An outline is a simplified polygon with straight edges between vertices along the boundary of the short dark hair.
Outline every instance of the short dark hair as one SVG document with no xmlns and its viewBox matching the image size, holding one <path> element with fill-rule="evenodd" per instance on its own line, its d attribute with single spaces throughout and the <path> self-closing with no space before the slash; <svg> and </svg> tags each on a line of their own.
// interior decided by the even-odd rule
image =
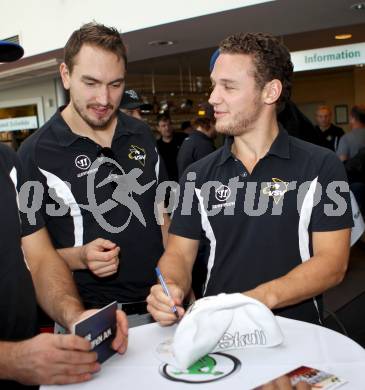
<svg viewBox="0 0 365 390">
<path fill-rule="evenodd" d="M 197 127 L 201 127 L 206 130 L 209 130 L 212 125 L 212 122 L 210 118 L 206 117 L 199 117 L 194 120 L 193 124 L 197 129 Z"/>
<path fill-rule="evenodd" d="M 221 42 L 219 48 L 219 53 L 236 54 L 244 54 L 252 56 L 253 63 L 256 68 L 255 75 L 254 75 L 257 86 L 262 90 L 266 83 L 274 79 L 280 80 L 282 84 L 282 92 L 276 106 L 279 113 L 284 107 L 286 102 L 290 99 L 291 91 L 291 81 L 293 70 L 293 65 L 290 58 L 290 53 L 286 46 L 270 34 L 262 33 L 238 33 L 228 37 Z"/>
<path fill-rule="evenodd" d="M 181 131 L 183 131 L 188 128 L 191 127 L 191 122 L 189 121 L 184 121 L 182 122 L 180 127 Z"/>
<path fill-rule="evenodd" d="M 357 121 L 365 125 L 365 105 L 356 105 L 352 107 L 351 112 L 351 116 Z"/>
<path fill-rule="evenodd" d="M 64 51 L 64 61 L 71 74 L 74 64 L 74 58 L 79 52 L 84 44 L 88 44 L 96 46 L 113 53 L 124 60 L 125 66 L 127 63 L 127 59 L 126 48 L 120 33 L 117 29 L 93 22 L 82 25 L 79 30 L 77 30 L 72 33 L 65 46 Z"/>
<path fill-rule="evenodd" d="M 169 115 L 165 113 L 161 113 L 163 114 L 158 114 L 156 118 L 157 125 L 158 124 L 162 121 L 163 122 L 171 122 L 171 119 Z"/>
</svg>

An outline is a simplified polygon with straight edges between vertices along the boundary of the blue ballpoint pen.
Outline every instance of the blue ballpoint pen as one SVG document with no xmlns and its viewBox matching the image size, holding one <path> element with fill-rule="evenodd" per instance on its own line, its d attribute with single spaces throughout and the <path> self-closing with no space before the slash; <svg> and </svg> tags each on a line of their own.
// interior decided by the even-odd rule
<svg viewBox="0 0 365 390">
<path fill-rule="evenodd" d="M 159 268 L 160 267 L 156 267 L 155 270 L 159 281 L 165 294 L 170 298 L 172 298 L 168 288 Z M 174 313 L 177 319 L 179 318 L 177 308 L 175 304 L 172 308 L 172 310 Z"/>
</svg>

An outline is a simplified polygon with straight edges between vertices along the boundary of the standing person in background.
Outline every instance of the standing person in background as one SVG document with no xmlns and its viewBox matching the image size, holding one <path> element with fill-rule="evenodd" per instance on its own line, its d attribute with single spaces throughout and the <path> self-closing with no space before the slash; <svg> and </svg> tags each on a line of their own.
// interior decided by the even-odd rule
<svg viewBox="0 0 365 390">
<path fill-rule="evenodd" d="M 350 116 L 350 123 L 351 131 L 344 135 L 341 139 L 336 153 L 342 162 L 352 158 L 356 156 L 361 148 L 365 147 L 365 105 L 356 105 L 351 109 Z"/>
<path fill-rule="evenodd" d="M 194 162 L 199 160 L 215 150 L 213 140 L 216 134 L 214 124 L 211 119 L 206 117 L 202 118 L 198 118 L 193 122 L 194 130 L 189 136 L 185 138 L 178 153 L 177 160 L 179 179 L 187 167 Z"/>
<path fill-rule="evenodd" d="M 22 144 L 19 154 L 24 163 L 28 180 L 40 181 L 45 189 L 45 195 L 41 204 L 40 217 L 35 223 L 47 226 L 54 244 L 74 274 L 78 289 L 85 305 L 90 308 L 101 307 L 116 299 L 128 315 L 146 314 L 145 299 L 151 286 L 155 281 L 155 266 L 163 250 L 163 236 L 166 232 L 166 225 L 158 226 L 155 215 L 155 197 L 158 184 L 165 176 L 150 128 L 142 121 L 120 112 L 119 107 L 124 89 L 127 59 L 124 43 L 118 30 L 95 23 L 88 23 L 72 33 L 65 47 L 65 61 L 59 66 L 64 87 L 70 91 L 70 103 L 65 107 L 61 107 L 49 121 Z M 49 213 L 49 206 L 58 209 L 61 203 L 63 207 L 62 213 Z"/>
<path fill-rule="evenodd" d="M 181 133 L 175 133 L 172 126 L 171 120 L 169 116 L 165 114 L 159 114 L 157 117 L 157 130 L 161 136 L 157 141 L 157 147 L 160 154 L 164 161 L 166 167 L 167 173 L 169 180 L 178 182 L 177 155 L 183 141 L 187 134 Z"/>
<path fill-rule="evenodd" d="M 215 151 L 215 147 L 213 141 L 216 135 L 213 119 L 208 117 L 198 117 L 193 123 L 193 131 L 183 142 L 178 154 L 177 160 L 179 179 L 181 178 L 185 170 L 193 163 Z M 202 288 L 206 275 L 206 269 L 209 252 L 209 241 L 202 237 L 192 273 L 192 288 L 196 297 L 200 298 L 202 294 Z"/>
<path fill-rule="evenodd" d="M 193 125 L 192 127 L 191 121 L 183 121 L 181 124 L 180 128 L 182 133 L 187 134 L 185 135 L 190 135 L 194 130 Z"/>
<path fill-rule="evenodd" d="M 319 130 L 322 133 L 324 144 L 322 145 L 334 151 L 337 150 L 340 138 L 345 134 L 343 129 L 337 126 L 332 123 L 332 112 L 330 107 L 325 105 L 320 105 L 322 106 L 317 107 L 315 117 L 317 125 L 315 128 Z"/>
<path fill-rule="evenodd" d="M 280 124 L 286 129 L 291 136 L 296 137 L 303 140 L 320 146 L 324 146 L 324 141 L 323 136 L 320 130 L 314 126 L 310 120 L 301 112 L 297 106 L 292 100 L 288 100 L 285 105 L 281 111 L 277 113 L 277 119 Z"/>
<path fill-rule="evenodd" d="M 351 131 L 346 134 L 341 138 L 338 149 L 336 153 L 342 161 L 344 161 L 350 184 L 350 188 L 356 199 L 362 214 L 365 218 L 365 105 L 356 105 L 351 109 L 350 116 L 350 121 Z"/>
<path fill-rule="evenodd" d="M 36 300 L 45 311 L 70 331 L 73 324 L 92 313 L 85 311 L 78 294 L 69 269 L 54 249 L 45 228 L 41 226 L 31 234 L 27 233 L 27 216 L 19 211 L 19 191 L 24 183 L 21 164 L 14 151 L 0 143 L 0 212 L 1 217 L 0 234 L 0 387 L 7 390 L 39 388 L 29 385 L 78 383 L 91 379 L 93 373 L 99 371 L 96 353 L 91 352 L 91 343 L 83 338 L 75 335 L 37 334 L 37 317 Z M 117 336 L 112 345 L 114 349 L 122 353 L 126 350 L 128 326 L 125 316 L 121 311 L 117 311 Z M 24 52 L 21 47 L 13 43 L 0 41 L 0 62 L 10 62 L 21 58 Z"/>
</svg>

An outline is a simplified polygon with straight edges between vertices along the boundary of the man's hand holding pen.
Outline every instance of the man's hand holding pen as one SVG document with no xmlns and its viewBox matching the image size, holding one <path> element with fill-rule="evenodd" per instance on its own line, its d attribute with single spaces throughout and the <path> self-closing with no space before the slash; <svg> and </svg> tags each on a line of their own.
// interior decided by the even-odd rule
<svg viewBox="0 0 365 390">
<path fill-rule="evenodd" d="M 160 283 L 152 286 L 150 294 L 147 298 L 148 307 L 147 308 L 153 318 L 163 326 L 167 326 L 173 324 L 183 317 L 185 311 L 183 307 L 184 293 L 182 289 L 177 285 L 173 283 L 165 282 L 161 273 L 156 268 L 156 272 Z"/>
</svg>

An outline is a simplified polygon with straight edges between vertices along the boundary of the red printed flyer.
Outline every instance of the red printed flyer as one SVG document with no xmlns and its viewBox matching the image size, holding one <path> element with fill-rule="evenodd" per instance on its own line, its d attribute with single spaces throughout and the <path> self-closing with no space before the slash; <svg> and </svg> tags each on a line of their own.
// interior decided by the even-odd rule
<svg viewBox="0 0 365 390">
<path fill-rule="evenodd" d="M 271 389 L 274 384 L 276 389 L 286 389 L 290 388 L 297 389 L 297 388 L 309 390 L 329 390 L 336 389 L 346 382 L 334 375 L 321 370 L 305 366 L 301 366 L 261 386 L 257 387 L 252 390 L 264 390 L 267 388 Z"/>
</svg>

